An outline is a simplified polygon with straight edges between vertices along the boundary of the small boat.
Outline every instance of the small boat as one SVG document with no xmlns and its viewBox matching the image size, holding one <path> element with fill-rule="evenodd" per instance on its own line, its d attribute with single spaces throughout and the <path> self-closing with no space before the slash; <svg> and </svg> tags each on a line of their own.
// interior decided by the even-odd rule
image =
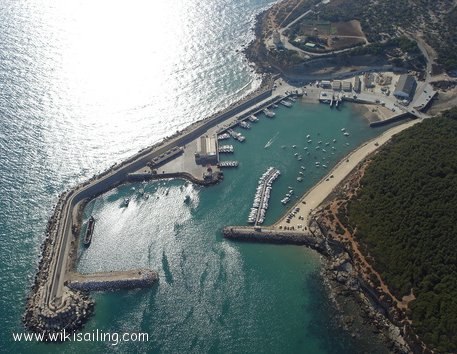
<svg viewBox="0 0 457 354">
<path fill-rule="evenodd" d="M 273 112 L 269 110 L 266 107 L 263 111 L 263 112 L 267 117 L 272 118 L 275 116 L 275 112 Z"/>
<path fill-rule="evenodd" d="M 306 137 L 308 140 L 310 138 L 310 134 L 309 133 Z"/>
<path fill-rule="evenodd" d="M 343 132 L 347 129 L 344 128 L 342 128 L 341 131 Z"/>
<path fill-rule="evenodd" d="M 292 148 L 296 148 L 297 146 L 296 145 L 292 145 Z"/>
<path fill-rule="evenodd" d="M 335 144 L 337 140 L 335 139 L 333 139 L 333 141 Z"/>
<path fill-rule="evenodd" d="M 344 133 L 345 136 L 349 136 L 350 134 L 347 132 Z"/>
<path fill-rule="evenodd" d="M 303 181 L 303 177 L 297 177 L 297 181 L 299 182 Z"/>
</svg>

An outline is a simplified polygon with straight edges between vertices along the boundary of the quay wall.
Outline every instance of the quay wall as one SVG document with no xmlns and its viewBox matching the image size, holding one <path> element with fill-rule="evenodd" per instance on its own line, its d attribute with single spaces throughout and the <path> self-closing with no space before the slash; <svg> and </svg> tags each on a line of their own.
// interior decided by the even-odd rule
<svg viewBox="0 0 457 354">
<path fill-rule="evenodd" d="M 397 122 L 401 121 L 408 118 L 410 114 L 406 112 L 407 113 L 402 113 L 394 116 L 388 119 L 380 121 L 372 122 L 370 123 L 370 127 L 377 127 L 386 125 Z"/>
<path fill-rule="evenodd" d="M 235 127 L 236 126 L 242 121 L 247 119 L 250 115 L 259 113 L 260 112 L 266 107 L 273 104 L 278 102 L 283 99 L 287 98 L 289 96 L 284 96 L 276 95 L 269 100 L 264 103 L 261 107 L 255 107 L 249 110 L 245 113 L 236 121 L 229 125 L 229 126 L 221 128 L 217 131 L 218 134 L 221 133 L 225 132 L 230 129 Z M 254 102 L 253 105 L 255 104 Z"/>
<path fill-rule="evenodd" d="M 353 103 L 370 104 L 376 104 L 373 101 L 360 99 L 360 98 L 347 97 L 343 97 L 343 100 L 346 101 Z"/>
<path fill-rule="evenodd" d="M 139 182 L 151 180 L 168 179 L 182 179 L 187 180 L 193 183 L 198 185 L 207 186 L 215 184 L 219 182 L 220 178 L 216 178 L 211 180 L 201 180 L 190 174 L 185 172 L 177 172 L 175 173 L 152 174 L 146 173 L 139 173 L 129 174 L 126 181 L 131 182 Z"/>
<path fill-rule="evenodd" d="M 99 291 L 121 289 L 142 288 L 149 287 L 158 281 L 159 277 L 157 272 L 147 269 L 138 269 L 140 270 L 121 272 L 114 272 L 98 273 L 86 275 L 79 275 L 68 283 L 68 287 L 74 290 L 85 291 Z"/>
</svg>

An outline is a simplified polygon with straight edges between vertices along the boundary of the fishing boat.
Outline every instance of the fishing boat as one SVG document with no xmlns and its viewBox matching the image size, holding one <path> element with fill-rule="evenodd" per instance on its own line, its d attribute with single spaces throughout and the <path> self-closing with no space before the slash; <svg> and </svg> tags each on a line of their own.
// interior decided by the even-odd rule
<svg viewBox="0 0 457 354">
<path fill-rule="evenodd" d="M 83 242 L 85 246 L 89 246 L 91 242 L 92 237 L 95 224 L 95 219 L 92 215 L 89 219 L 88 224 Z"/>
</svg>

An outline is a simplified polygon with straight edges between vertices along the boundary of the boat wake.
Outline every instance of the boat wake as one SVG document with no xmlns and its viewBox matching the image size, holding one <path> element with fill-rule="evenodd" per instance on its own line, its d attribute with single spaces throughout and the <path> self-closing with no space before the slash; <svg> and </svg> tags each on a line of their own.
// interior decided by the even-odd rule
<svg viewBox="0 0 457 354">
<path fill-rule="evenodd" d="M 279 131 L 277 134 L 268 141 L 264 147 L 265 149 L 271 146 L 276 139 L 279 134 Z"/>
</svg>

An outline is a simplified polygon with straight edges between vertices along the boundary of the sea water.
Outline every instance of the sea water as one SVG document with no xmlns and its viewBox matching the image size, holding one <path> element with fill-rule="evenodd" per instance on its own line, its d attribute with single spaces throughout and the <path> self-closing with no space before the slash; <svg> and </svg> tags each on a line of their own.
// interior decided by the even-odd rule
<svg viewBox="0 0 457 354">
<path fill-rule="evenodd" d="M 118 328 L 149 332 L 153 340 L 145 346 L 152 352 L 270 352 L 351 353 L 367 346 L 373 352 L 380 350 L 379 343 L 351 339 L 348 333 L 341 332 L 334 321 L 335 313 L 320 282 L 320 259 L 317 253 L 302 247 L 241 243 L 222 239 L 222 228 L 227 225 L 245 225 L 259 178 L 270 165 L 278 168 L 282 174 L 273 185 L 266 223 L 272 223 L 288 209 L 279 202 L 291 186 L 299 196 L 325 175 L 344 155 L 370 137 L 378 135 L 382 130 L 369 128 L 368 123 L 348 106 L 338 110 L 322 105 L 297 103 L 291 108 L 278 108 L 274 119 L 267 118 L 262 114 L 258 123 L 253 123 L 250 130 L 236 129 L 246 136 L 246 142 L 225 141 L 235 146 L 235 153 L 225 155 L 240 162 L 239 168 L 224 170 L 225 180 L 216 186 L 202 188 L 180 180 L 158 181 L 128 184 L 118 187 L 89 203 L 85 210 L 84 221 L 92 214 L 97 222 L 90 247 L 79 246 L 78 271 L 85 273 L 146 267 L 159 271 L 160 283 L 151 290 L 127 291 L 96 296 L 97 308 L 103 307 L 101 315 L 96 314 L 88 328 L 103 328 L 107 332 Z M 315 160 L 325 164 L 328 168 L 316 168 Z M 127 208 L 122 204 L 125 198 L 131 199 Z M 296 181 L 302 170 L 304 182 Z M 342 129 L 351 135 L 344 136 Z M 303 157 L 300 162 L 296 153 Z"/>
<path fill-rule="evenodd" d="M 305 134 L 344 138 L 323 124 L 340 128 L 341 122 L 351 133 L 351 147 L 377 133 L 347 108 L 333 113 L 328 107 L 296 104 L 289 112 L 281 108 L 275 121 L 265 118 L 249 131 L 245 145 L 236 145 L 235 157 L 241 162 L 237 171 L 227 171 L 225 182 L 210 188 L 200 188 L 177 181 L 122 186 L 93 201 L 86 209 L 86 217 L 93 212 L 97 218 L 93 243 L 87 250 L 79 249 L 78 270 L 85 272 L 148 266 L 160 272 L 160 283 L 151 289 L 95 293 L 96 312 L 83 331 L 128 332 L 141 331 L 149 333 L 149 343 L 69 343 L 54 345 L 13 341 L 11 333 L 25 331 L 20 321 L 35 273 L 46 224 L 59 193 L 181 128 L 230 104 L 258 86 L 260 81 L 239 51 L 253 36 L 251 30 L 255 14 L 273 2 L 260 0 L 170 1 L 164 2 L 90 1 L 0 0 L 0 281 L 2 285 L 0 296 L 1 327 L 0 348 L 1 352 L 180 352 L 351 352 L 358 344 L 332 325 L 333 310 L 321 285 L 318 254 L 300 247 L 234 243 L 223 239 L 220 231 L 225 224 L 245 224 L 257 179 L 269 164 L 276 166 L 284 173 L 275 184 L 267 219 L 269 224 L 285 210 L 278 201 L 288 185 L 293 183 L 298 195 L 319 178 L 318 171 L 310 172 L 301 185 L 296 183 L 297 161 L 292 158 L 292 143 L 303 149 Z M 295 133 L 288 124 L 310 123 Z M 119 206 L 126 195 L 133 199 L 127 209 Z M 143 186 L 150 199 L 138 198 L 137 192 Z M 278 131 L 279 135 L 267 151 L 263 147 Z M 329 157 L 328 167 L 338 159 L 336 155 Z M 187 194 L 192 198 L 189 204 L 182 202 Z M 327 114 L 334 114 L 331 122 L 323 117 Z M 343 153 L 346 145 L 338 145 L 338 152 Z"/>
</svg>

